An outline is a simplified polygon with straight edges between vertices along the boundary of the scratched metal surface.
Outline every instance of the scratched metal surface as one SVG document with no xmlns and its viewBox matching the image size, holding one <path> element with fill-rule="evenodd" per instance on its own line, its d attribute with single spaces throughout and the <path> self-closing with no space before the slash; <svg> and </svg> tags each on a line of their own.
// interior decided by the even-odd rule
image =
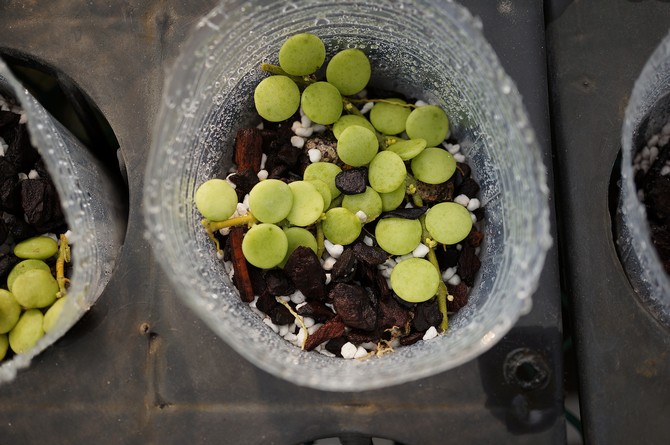
<svg viewBox="0 0 670 445">
<path fill-rule="evenodd" d="M 581 393 L 581 412 L 586 442 L 596 444 L 667 443 L 670 432 L 670 332 L 655 321 L 636 298 L 618 259 L 612 235 L 612 223 L 608 207 L 609 181 L 620 147 L 621 128 L 625 109 L 634 82 L 651 53 L 669 31 L 670 1 L 646 1 L 576 0 L 572 2 L 553 1 L 552 17 L 547 26 L 552 119 L 555 142 L 557 189 L 561 206 L 560 230 L 563 240 L 563 278 L 572 301 Z"/>
<path fill-rule="evenodd" d="M 106 1 L 54 0 L 46 7 L 36 0 L 6 0 L 0 3 L 0 49 L 25 53 L 61 70 L 92 98 L 114 129 L 127 164 L 130 204 L 128 231 L 119 266 L 103 296 L 74 329 L 41 356 L 11 384 L 0 387 L 0 443 L 203 443 L 286 444 L 349 433 L 390 438 L 406 444 L 440 444 L 452 439 L 467 443 L 564 443 L 561 330 L 557 248 L 551 249 L 532 310 L 496 347 L 481 357 L 451 371 L 416 382 L 382 390 L 348 394 L 326 393 L 293 386 L 256 369 L 236 354 L 182 306 L 156 264 L 143 236 L 140 202 L 145 161 L 164 76 L 192 24 L 213 6 L 215 1 L 145 0 Z M 522 93 L 551 174 L 551 154 L 542 2 L 535 0 L 470 0 L 461 2 L 482 18 L 486 35 Z M 503 373 L 526 360 L 542 375 L 538 384 L 508 383 Z M 507 359 L 510 351 L 527 348 L 517 361 Z"/>
</svg>

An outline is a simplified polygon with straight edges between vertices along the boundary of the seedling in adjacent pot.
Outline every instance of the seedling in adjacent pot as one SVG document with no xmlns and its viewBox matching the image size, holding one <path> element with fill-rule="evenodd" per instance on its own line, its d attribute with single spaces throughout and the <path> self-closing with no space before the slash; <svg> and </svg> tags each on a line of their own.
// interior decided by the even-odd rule
<svg viewBox="0 0 670 445">
<path fill-rule="evenodd" d="M 38 153 L 30 144 L 25 123 L 22 119 L 22 111 L 8 99 L 0 97 L 0 237 L 3 245 L 0 260 L 0 360 L 9 358 L 14 354 L 22 354 L 31 350 L 43 335 L 53 328 L 65 302 L 69 271 L 70 253 L 67 231 L 58 196 Z"/>
</svg>

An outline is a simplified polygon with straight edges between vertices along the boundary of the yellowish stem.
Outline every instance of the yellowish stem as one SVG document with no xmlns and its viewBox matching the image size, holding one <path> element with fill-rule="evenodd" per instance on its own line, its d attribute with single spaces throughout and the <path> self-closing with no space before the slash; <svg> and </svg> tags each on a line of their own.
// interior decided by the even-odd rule
<svg viewBox="0 0 670 445">
<path fill-rule="evenodd" d="M 71 261 L 71 254 L 67 236 L 64 234 L 60 234 L 60 243 L 58 256 L 56 262 L 56 269 L 57 281 L 59 288 L 59 290 L 56 295 L 58 299 L 66 295 L 66 291 L 65 286 L 70 282 L 65 276 L 65 263 Z"/>
<path fill-rule="evenodd" d="M 260 69 L 274 75 L 281 75 L 286 76 L 292 79 L 300 88 L 304 88 L 310 84 L 315 82 L 316 80 L 309 76 L 299 76 L 291 75 L 287 73 L 279 66 L 267 63 L 262 63 Z"/>
<path fill-rule="evenodd" d="M 305 335 L 300 348 L 304 350 L 307 339 L 309 335 L 307 328 L 302 317 L 294 311 L 288 303 L 282 299 L 276 296 L 276 301 L 286 307 L 291 314 L 301 326 L 305 333 Z"/>
<path fill-rule="evenodd" d="M 437 296 L 438 308 L 442 315 L 442 320 L 438 329 L 442 332 L 446 331 L 448 327 L 447 305 L 446 304 L 448 297 L 448 290 L 445 283 L 440 279 L 437 292 Z M 425 214 L 420 217 L 420 220 L 422 225 L 424 242 L 430 247 L 427 256 L 429 261 L 436 269 L 439 275 L 441 273 L 440 269 L 434 249 L 437 244 L 431 237 L 425 226 Z"/>
<path fill-rule="evenodd" d="M 215 245 L 217 254 L 222 255 L 223 253 L 218 239 L 215 237 L 214 232 L 226 228 L 247 224 L 249 226 L 257 222 L 257 220 L 250 212 L 247 215 L 231 218 L 221 221 L 211 221 L 207 219 L 203 219 L 201 223 L 204 227 L 208 236 Z"/>
<path fill-rule="evenodd" d="M 325 250 L 325 237 L 322 226 L 321 220 L 319 220 L 316 224 L 316 230 L 317 252 L 317 257 L 321 259 Z"/>
</svg>

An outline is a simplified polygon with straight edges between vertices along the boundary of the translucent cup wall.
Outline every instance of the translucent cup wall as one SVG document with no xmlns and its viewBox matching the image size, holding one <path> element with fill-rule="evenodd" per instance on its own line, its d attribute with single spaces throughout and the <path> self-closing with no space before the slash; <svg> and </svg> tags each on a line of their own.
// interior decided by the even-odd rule
<svg viewBox="0 0 670 445">
<path fill-rule="evenodd" d="M 43 159 L 61 199 L 61 206 L 69 228 L 72 232 L 72 268 L 71 283 L 67 293 L 69 297 L 57 322 L 51 331 L 39 340 L 35 347 L 25 353 L 16 355 L 0 363 L 0 384 L 11 381 L 19 369 L 27 367 L 33 358 L 65 334 L 97 300 L 110 279 L 124 236 L 126 224 L 121 198 L 102 167 L 79 142 L 31 96 L 12 75 L 5 64 L 0 59 L 0 95 L 14 98 L 27 116 L 27 124 L 31 142 L 37 149 Z"/>
<path fill-rule="evenodd" d="M 144 209 L 148 236 L 159 260 L 183 301 L 235 350 L 262 369 L 297 384 L 331 391 L 354 391 L 388 386 L 428 376 L 454 367 L 476 357 L 496 343 L 531 306 L 531 298 L 549 246 L 547 189 L 538 147 L 516 87 L 503 70 L 480 30 L 481 24 L 459 5 L 449 2 L 438 7 L 427 1 L 397 3 L 383 0 L 370 2 L 225 2 L 198 23 L 175 66 L 169 70 L 146 173 Z M 368 360 L 345 360 L 302 351 L 280 338 L 240 301 L 238 293 L 225 274 L 202 227 L 193 202 L 194 191 L 202 183 L 228 169 L 236 130 L 252 122 L 254 86 L 265 76 L 258 68 L 262 62 L 275 62 L 280 45 L 289 35 L 308 31 L 324 39 L 329 57 L 342 48 L 359 47 L 369 55 L 373 68 L 372 84 L 440 105 L 449 113 L 453 128 L 482 188 L 481 197 L 487 212 L 481 270 L 468 306 L 453 317 L 448 334 Z"/>
<path fill-rule="evenodd" d="M 663 40 L 652 54 L 635 83 L 625 114 L 621 138 L 622 149 L 621 190 L 619 209 L 618 240 L 619 253 L 629 279 L 640 299 L 654 317 L 666 327 L 670 329 L 670 277 L 665 273 L 656 250 L 652 244 L 645 208 L 638 199 L 634 178 L 632 161 L 638 151 L 642 149 L 651 136 L 660 132 L 661 128 L 670 120 L 670 33 Z"/>
</svg>

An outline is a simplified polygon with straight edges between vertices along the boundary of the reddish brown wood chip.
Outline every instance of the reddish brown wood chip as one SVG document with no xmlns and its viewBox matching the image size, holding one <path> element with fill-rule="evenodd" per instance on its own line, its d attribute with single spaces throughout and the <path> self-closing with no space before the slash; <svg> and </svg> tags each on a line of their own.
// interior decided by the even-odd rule
<svg viewBox="0 0 670 445">
<path fill-rule="evenodd" d="M 345 331 L 345 326 L 340 317 L 337 316 L 325 322 L 317 331 L 310 335 L 308 337 L 305 343 L 305 350 L 309 351 L 312 350 L 320 344 L 324 342 L 343 335 Z"/>
<path fill-rule="evenodd" d="M 234 154 L 234 161 L 237 166 L 239 171 L 250 169 L 257 173 L 260 169 L 263 151 L 263 139 L 261 130 L 254 128 L 244 128 L 237 131 Z"/>
<path fill-rule="evenodd" d="M 231 254 L 234 271 L 233 282 L 239 291 L 242 301 L 247 302 L 253 301 L 254 297 L 254 292 L 248 270 L 247 263 L 242 250 L 242 242 L 245 230 L 244 227 L 232 227 L 229 235 L 231 250 Z"/>
</svg>

